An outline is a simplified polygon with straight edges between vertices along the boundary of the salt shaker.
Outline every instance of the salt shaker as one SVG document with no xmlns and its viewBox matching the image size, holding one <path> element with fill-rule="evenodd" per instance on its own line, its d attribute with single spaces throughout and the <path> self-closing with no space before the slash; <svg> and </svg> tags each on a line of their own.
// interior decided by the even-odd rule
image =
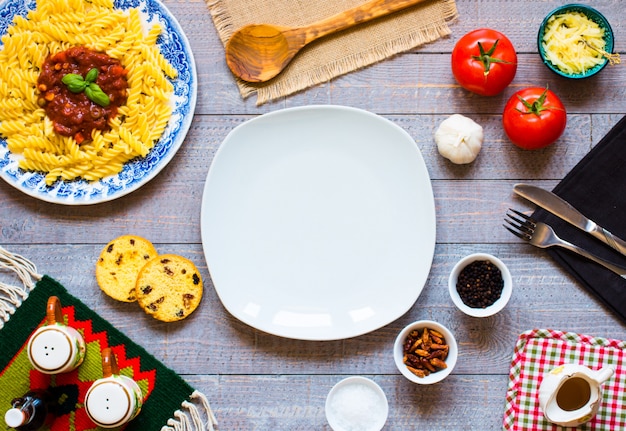
<svg viewBox="0 0 626 431">
<path fill-rule="evenodd" d="M 120 374 L 114 355 L 110 348 L 104 348 L 102 354 L 103 378 L 96 380 L 89 389 L 85 397 L 85 408 L 88 416 L 95 424 L 103 428 L 112 428 L 120 426 L 130 421 L 138 415 L 143 403 L 142 391 L 134 380 L 126 376 Z"/>
<path fill-rule="evenodd" d="M 35 331 L 29 340 L 27 348 L 28 357 L 34 368 L 45 374 L 55 374 L 72 371 L 82 363 L 86 352 L 85 343 L 81 335 L 76 329 L 64 324 L 60 301 L 58 297 L 52 295 L 48 300 L 46 314 L 47 323 Z"/>
</svg>

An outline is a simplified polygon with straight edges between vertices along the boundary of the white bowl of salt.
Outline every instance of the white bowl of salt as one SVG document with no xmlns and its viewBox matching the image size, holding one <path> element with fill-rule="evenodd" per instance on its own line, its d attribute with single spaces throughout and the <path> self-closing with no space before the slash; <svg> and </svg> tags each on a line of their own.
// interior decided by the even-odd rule
<svg viewBox="0 0 626 431">
<path fill-rule="evenodd" d="M 330 391 L 327 397 L 325 407 L 326 417 L 331 428 L 335 431 L 381 431 L 388 417 L 388 402 L 384 392 L 377 383 L 370 379 L 358 376 L 352 376 L 339 381 Z"/>
</svg>

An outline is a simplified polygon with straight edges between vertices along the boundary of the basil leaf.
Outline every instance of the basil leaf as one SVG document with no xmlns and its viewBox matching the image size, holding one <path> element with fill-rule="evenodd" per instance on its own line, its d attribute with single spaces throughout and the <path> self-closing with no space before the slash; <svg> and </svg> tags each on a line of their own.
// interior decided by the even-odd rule
<svg viewBox="0 0 626 431">
<path fill-rule="evenodd" d="M 100 87 L 96 84 L 92 82 L 84 90 L 86 95 L 90 100 L 99 105 L 103 107 L 107 107 L 110 103 L 110 100 L 107 94 L 102 91 Z"/>
<path fill-rule="evenodd" d="M 95 103 L 103 107 L 107 107 L 110 103 L 110 100 L 107 94 L 103 92 L 99 86 L 94 81 L 97 79 L 98 71 L 95 67 L 89 70 L 84 80 L 81 75 L 69 73 L 62 77 L 62 81 L 69 89 L 71 91 L 75 93 L 79 93 L 84 91 L 86 96 Z"/>
<path fill-rule="evenodd" d="M 89 83 L 85 82 L 81 76 L 76 74 L 67 74 L 62 78 L 62 82 L 74 93 L 79 93 L 85 90 L 88 84 Z"/>
<path fill-rule="evenodd" d="M 98 74 L 98 70 L 95 68 L 93 68 L 89 70 L 85 77 L 85 81 L 88 83 L 92 83 L 96 81 Z"/>
</svg>

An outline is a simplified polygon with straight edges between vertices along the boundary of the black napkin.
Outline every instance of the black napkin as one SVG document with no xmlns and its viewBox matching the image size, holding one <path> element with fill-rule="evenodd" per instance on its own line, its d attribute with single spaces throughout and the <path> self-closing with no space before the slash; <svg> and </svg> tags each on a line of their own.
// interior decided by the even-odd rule
<svg viewBox="0 0 626 431">
<path fill-rule="evenodd" d="M 569 202 L 583 214 L 618 237 L 626 240 L 626 115 L 611 130 L 567 175 L 552 191 Z M 569 272 L 587 289 L 600 299 L 626 323 L 626 280 L 602 266 L 568 251 L 554 247 L 546 250 L 552 257 Z M 552 226 L 560 237 L 614 263 L 626 267 L 626 258 L 595 238 L 542 209 L 536 209 L 533 217 Z"/>
</svg>

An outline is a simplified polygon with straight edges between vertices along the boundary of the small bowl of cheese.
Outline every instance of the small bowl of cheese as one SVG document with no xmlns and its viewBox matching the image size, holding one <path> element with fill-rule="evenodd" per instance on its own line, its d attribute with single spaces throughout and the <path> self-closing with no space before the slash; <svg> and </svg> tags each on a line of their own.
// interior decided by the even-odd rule
<svg viewBox="0 0 626 431">
<path fill-rule="evenodd" d="M 611 26 L 604 16 L 594 8 L 579 4 L 568 4 L 556 8 L 545 17 L 539 29 L 537 42 L 540 55 L 545 65 L 551 70 L 560 76 L 577 79 L 590 77 L 598 73 L 609 63 L 614 64 L 619 63 L 619 54 L 614 54 L 614 36 Z"/>
</svg>

